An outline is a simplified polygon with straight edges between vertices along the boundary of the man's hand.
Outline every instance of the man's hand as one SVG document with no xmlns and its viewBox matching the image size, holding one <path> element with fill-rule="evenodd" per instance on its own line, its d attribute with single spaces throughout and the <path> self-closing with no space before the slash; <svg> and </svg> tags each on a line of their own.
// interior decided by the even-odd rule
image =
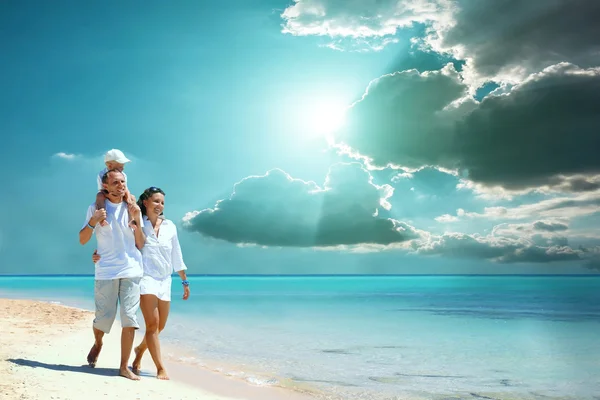
<svg viewBox="0 0 600 400">
<path fill-rule="evenodd" d="M 183 300 L 187 300 L 189 298 L 190 292 L 189 286 L 184 286 L 184 289 Z"/>
<path fill-rule="evenodd" d="M 96 209 L 92 217 L 89 222 L 89 224 L 93 226 L 97 225 L 100 221 L 102 221 L 106 219 L 107 214 L 105 209 L 98 209 L 97 211 Z"/>
<path fill-rule="evenodd" d="M 98 262 L 101 258 L 101 256 L 97 253 L 97 249 L 95 249 L 93 254 L 92 256 L 92 260 L 94 264 Z"/>
</svg>

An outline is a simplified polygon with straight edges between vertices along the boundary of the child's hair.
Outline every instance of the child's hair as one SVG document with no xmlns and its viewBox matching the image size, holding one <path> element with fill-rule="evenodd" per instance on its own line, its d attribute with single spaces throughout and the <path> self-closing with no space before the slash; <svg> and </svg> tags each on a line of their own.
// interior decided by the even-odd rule
<svg viewBox="0 0 600 400">
<path fill-rule="evenodd" d="M 161 193 L 164 197 L 166 195 L 165 194 L 163 190 L 159 188 L 153 186 L 146 189 L 139 197 L 137 201 L 137 203 L 141 210 L 142 215 L 146 216 L 146 208 L 143 202 L 147 199 L 151 197 L 153 195 L 157 193 Z M 163 213 L 159 214 L 163 216 Z"/>
</svg>

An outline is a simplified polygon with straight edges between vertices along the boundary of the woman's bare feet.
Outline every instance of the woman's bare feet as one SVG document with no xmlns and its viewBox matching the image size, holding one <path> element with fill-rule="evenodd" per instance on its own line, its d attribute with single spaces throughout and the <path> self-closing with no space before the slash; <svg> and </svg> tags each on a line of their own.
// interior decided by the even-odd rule
<svg viewBox="0 0 600 400">
<path fill-rule="evenodd" d="M 124 377 L 128 379 L 135 380 L 140 380 L 140 377 L 135 374 L 127 368 L 120 368 L 119 375 Z"/>
<path fill-rule="evenodd" d="M 167 370 L 161 369 L 157 371 L 157 378 L 161 380 L 168 380 L 170 379 L 167 374 L 166 371 Z"/>
<path fill-rule="evenodd" d="M 89 366 L 93 368 L 94 368 L 97 362 L 100 352 L 102 348 L 102 344 L 98 345 L 95 343 L 92 347 L 90 351 L 87 356 L 87 361 Z"/>
<path fill-rule="evenodd" d="M 134 348 L 135 358 L 132 364 L 132 370 L 134 374 L 139 375 L 140 375 L 141 371 L 141 360 L 144 352 L 140 352 L 139 346 Z"/>
</svg>

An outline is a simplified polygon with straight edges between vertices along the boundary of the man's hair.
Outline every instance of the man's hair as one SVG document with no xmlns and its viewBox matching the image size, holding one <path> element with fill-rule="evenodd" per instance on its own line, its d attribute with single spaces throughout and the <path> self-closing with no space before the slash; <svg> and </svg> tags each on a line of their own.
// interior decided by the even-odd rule
<svg viewBox="0 0 600 400">
<path fill-rule="evenodd" d="M 118 170 L 114 169 L 110 169 L 112 170 L 108 170 L 103 174 L 102 179 L 102 183 L 104 184 L 108 184 L 108 177 L 111 172 L 117 172 L 122 174 L 122 172 Z"/>
</svg>

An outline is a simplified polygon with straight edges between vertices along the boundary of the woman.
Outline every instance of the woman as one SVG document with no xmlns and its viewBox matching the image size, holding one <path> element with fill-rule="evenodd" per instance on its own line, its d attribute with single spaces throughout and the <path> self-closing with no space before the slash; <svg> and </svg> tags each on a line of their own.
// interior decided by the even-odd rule
<svg viewBox="0 0 600 400">
<path fill-rule="evenodd" d="M 136 356 L 132 366 L 133 373 L 140 374 L 141 360 L 146 349 L 149 350 L 157 369 L 157 379 L 169 379 L 162 360 L 158 335 L 164 328 L 169 314 L 171 295 L 171 274 L 177 271 L 182 281 L 184 290 L 183 299 L 187 301 L 190 293 L 185 271 L 187 267 L 184 263 L 178 238 L 176 226 L 173 222 L 163 217 L 165 193 L 160 189 L 155 187 L 150 187 L 141 194 L 137 202 L 143 217 L 143 227 L 146 239 L 142 252 L 144 273 L 140 283 L 140 305 L 146 326 L 146 331 L 143 341 L 134 349 Z M 94 254 L 93 259 L 95 263 L 100 259 L 100 255 Z"/>
</svg>

